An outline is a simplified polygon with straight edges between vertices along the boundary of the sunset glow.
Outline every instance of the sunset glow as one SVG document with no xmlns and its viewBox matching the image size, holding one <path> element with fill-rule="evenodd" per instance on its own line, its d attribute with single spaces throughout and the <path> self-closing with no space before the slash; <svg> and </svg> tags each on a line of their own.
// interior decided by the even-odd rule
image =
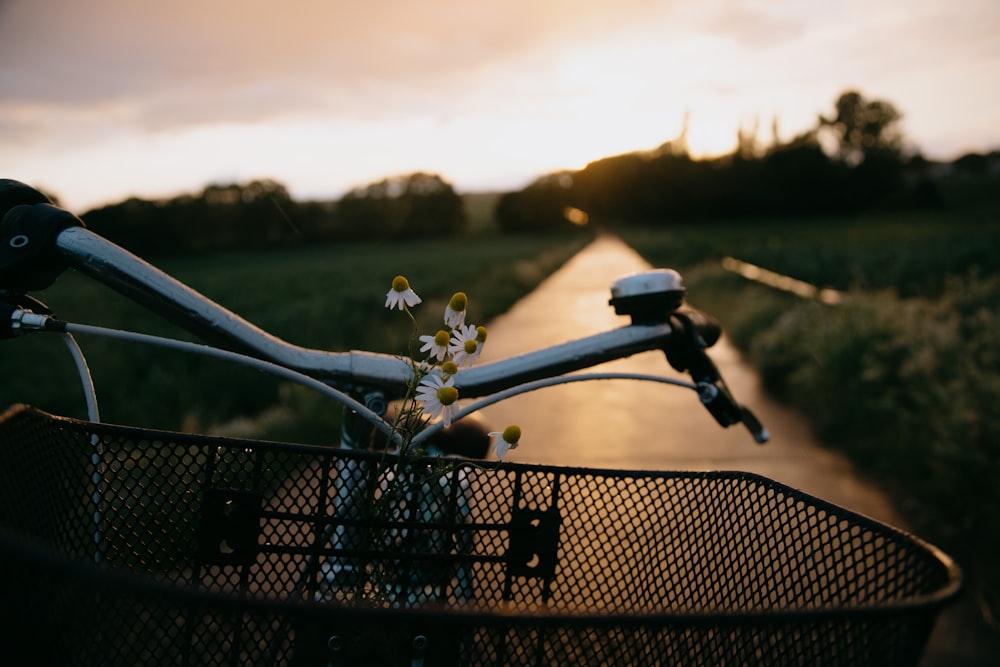
<svg viewBox="0 0 1000 667">
<path fill-rule="evenodd" d="M 590 2 L 579 0 L 398 3 L 381 0 L 366 3 L 238 0 L 133 3 L 125 0 L 7 0 L 0 4 L 0 174 L 50 190 L 76 211 L 132 195 L 157 197 L 198 190 L 208 183 L 274 177 L 302 198 L 336 198 L 354 186 L 416 170 L 438 173 L 462 191 L 517 189 L 549 171 L 578 168 L 607 155 L 653 148 L 680 135 L 685 126 L 688 146 L 695 156 L 718 155 L 734 149 L 738 128 L 757 128 L 759 142 L 770 143 L 774 121 L 783 140 L 811 127 L 848 87 L 893 102 L 904 114 L 903 129 L 912 147 L 937 160 L 1000 147 L 1000 126 L 995 122 L 1000 74 L 1000 6 L 993 0 L 850 0 L 840 3 L 746 0 Z"/>
</svg>

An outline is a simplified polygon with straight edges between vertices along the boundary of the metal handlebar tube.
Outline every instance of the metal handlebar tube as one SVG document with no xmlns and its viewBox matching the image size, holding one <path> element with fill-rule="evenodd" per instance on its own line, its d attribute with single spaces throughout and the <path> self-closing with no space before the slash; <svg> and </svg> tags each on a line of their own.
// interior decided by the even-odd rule
<svg viewBox="0 0 1000 667">
<path fill-rule="evenodd" d="M 393 355 L 356 351 L 336 353 L 308 349 L 284 341 L 264 331 L 116 245 L 83 227 L 74 227 L 63 231 L 55 238 L 55 243 L 70 265 L 150 309 L 203 339 L 228 349 L 271 361 L 340 387 L 382 390 L 389 399 L 401 396 L 413 374 L 410 365 Z M 464 370 L 456 379 L 456 386 L 463 396 L 473 397 L 485 395 L 537 379 L 579 370 L 637 353 L 661 348 L 671 335 L 671 325 L 661 324 L 633 325 L 569 342 L 561 345 Z"/>
<path fill-rule="evenodd" d="M 648 325 L 630 325 L 521 355 L 463 370 L 455 378 L 455 386 L 462 396 L 483 396 L 533 381 L 566 374 L 639 353 L 659 349 L 668 341 L 673 331 L 669 324 L 652 324 Z"/>
<path fill-rule="evenodd" d="M 326 379 L 340 379 L 346 382 L 352 378 L 350 353 L 327 353 L 310 350 L 286 342 L 264 331 L 115 244 L 84 228 L 77 227 L 63 231 L 55 239 L 56 245 L 70 265 L 209 343 L 232 351 L 267 360 Z M 405 375 L 381 367 L 374 373 L 380 377 L 390 377 L 405 382 Z"/>
</svg>

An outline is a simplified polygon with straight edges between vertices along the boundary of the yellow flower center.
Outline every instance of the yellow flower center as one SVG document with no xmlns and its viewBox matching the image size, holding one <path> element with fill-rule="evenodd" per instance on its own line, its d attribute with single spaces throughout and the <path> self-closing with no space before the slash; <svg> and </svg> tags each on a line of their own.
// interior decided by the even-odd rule
<svg viewBox="0 0 1000 667">
<path fill-rule="evenodd" d="M 455 362 L 450 360 L 444 362 L 441 367 L 442 374 L 449 376 L 454 375 L 458 372 L 459 368 Z"/>
<path fill-rule="evenodd" d="M 488 333 L 486 326 L 478 326 L 476 329 L 477 334 L 476 339 L 479 343 L 483 343 L 486 341 Z"/>
<path fill-rule="evenodd" d="M 440 330 L 436 332 L 433 340 L 436 346 L 443 347 L 447 346 L 450 341 L 450 333 L 444 330 Z"/>
<path fill-rule="evenodd" d="M 467 354 L 471 354 L 475 353 L 478 348 L 478 343 L 474 340 L 469 339 L 464 342 L 464 349 Z"/>
<path fill-rule="evenodd" d="M 466 309 L 468 300 L 466 294 L 463 292 L 456 292 L 451 298 L 449 302 L 449 306 L 453 311 L 458 312 L 464 311 Z"/>
<path fill-rule="evenodd" d="M 516 445 L 521 437 L 521 428 L 516 425 L 510 425 L 504 429 L 502 434 L 503 440 L 512 445 Z"/>
<path fill-rule="evenodd" d="M 410 288 L 408 281 L 405 277 L 401 275 L 397 275 L 392 282 L 392 289 L 397 292 L 403 292 Z"/>
<path fill-rule="evenodd" d="M 445 406 L 453 404 L 458 398 L 458 390 L 450 386 L 438 388 L 437 397 L 440 403 Z"/>
</svg>

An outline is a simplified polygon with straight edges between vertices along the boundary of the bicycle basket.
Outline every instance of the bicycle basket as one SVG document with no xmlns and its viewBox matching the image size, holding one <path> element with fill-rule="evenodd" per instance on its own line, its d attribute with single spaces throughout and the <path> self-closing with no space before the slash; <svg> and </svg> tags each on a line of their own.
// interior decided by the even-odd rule
<svg viewBox="0 0 1000 667">
<path fill-rule="evenodd" d="M 514 464 L 461 464 L 444 470 L 416 461 L 386 470 L 379 456 L 327 448 L 213 438 L 92 424 L 59 418 L 20 405 L 8 411 L 0 423 L 0 545 L 3 646 L 37 664 L 80 665 L 666 665 L 774 664 L 877 665 L 916 663 L 938 612 L 959 589 L 958 571 L 946 556 L 912 536 L 750 473 L 600 471 Z"/>
</svg>

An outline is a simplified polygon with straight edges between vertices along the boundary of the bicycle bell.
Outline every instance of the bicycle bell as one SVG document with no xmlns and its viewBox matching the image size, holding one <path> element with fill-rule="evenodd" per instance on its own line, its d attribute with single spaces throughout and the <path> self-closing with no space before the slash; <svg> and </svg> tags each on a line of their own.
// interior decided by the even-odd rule
<svg viewBox="0 0 1000 667">
<path fill-rule="evenodd" d="M 614 308 L 617 315 L 630 315 L 634 324 L 666 322 L 670 313 L 680 307 L 685 293 L 681 276 L 678 272 L 672 269 L 657 269 L 628 275 L 617 280 L 611 286 L 612 297 L 609 302 Z"/>
</svg>

